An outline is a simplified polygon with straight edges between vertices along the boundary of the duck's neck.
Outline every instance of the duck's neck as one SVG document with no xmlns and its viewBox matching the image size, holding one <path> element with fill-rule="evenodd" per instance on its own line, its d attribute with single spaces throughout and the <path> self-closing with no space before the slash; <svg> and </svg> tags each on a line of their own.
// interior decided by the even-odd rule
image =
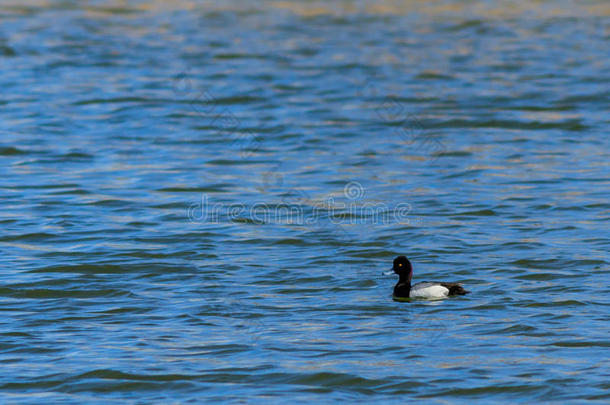
<svg viewBox="0 0 610 405">
<path fill-rule="evenodd" d="M 398 282 L 394 288 L 394 296 L 397 297 L 404 298 L 408 298 L 410 295 L 411 286 L 411 282 L 410 277 L 401 275 Z"/>
<path fill-rule="evenodd" d="M 399 284 L 407 284 L 410 288 L 411 282 L 411 274 L 400 274 L 399 277 Z"/>
</svg>

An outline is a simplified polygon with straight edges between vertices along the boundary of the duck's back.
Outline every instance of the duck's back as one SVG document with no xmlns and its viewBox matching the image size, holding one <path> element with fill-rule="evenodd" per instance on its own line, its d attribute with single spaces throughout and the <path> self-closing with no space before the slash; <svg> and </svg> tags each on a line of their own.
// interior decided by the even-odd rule
<svg viewBox="0 0 610 405">
<path fill-rule="evenodd" d="M 420 282 L 412 286 L 410 293 L 410 297 L 415 298 L 442 298 L 453 295 L 464 295 L 469 292 L 462 288 L 461 284 L 457 283 L 435 282 Z"/>
<path fill-rule="evenodd" d="M 414 284 L 411 288 L 409 296 L 412 298 L 443 298 L 449 296 L 449 289 L 445 287 L 439 283 L 433 282 L 421 282 Z"/>
</svg>

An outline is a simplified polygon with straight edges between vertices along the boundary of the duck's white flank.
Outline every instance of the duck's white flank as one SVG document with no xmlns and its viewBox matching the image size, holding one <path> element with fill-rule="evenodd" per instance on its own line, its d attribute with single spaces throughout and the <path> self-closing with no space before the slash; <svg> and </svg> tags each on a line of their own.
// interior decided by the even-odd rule
<svg viewBox="0 0 610 405">
<path fill-rule="evenodd" d="M 447 297 L 449 293 L 449 289 L 443 286 L 438 284 L 426 283 L 419 283 L 414 285 L 411 289 L 409 294 L 410 298 L 443 298 Z"/>
</svg>

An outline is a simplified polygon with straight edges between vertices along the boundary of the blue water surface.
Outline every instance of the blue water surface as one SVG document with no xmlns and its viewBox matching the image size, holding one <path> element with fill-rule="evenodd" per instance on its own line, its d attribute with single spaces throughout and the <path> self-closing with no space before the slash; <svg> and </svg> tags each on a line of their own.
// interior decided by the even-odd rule
<svg viewBox="0 0 610 405">
<path fill-rule="evenodd" d="M 0 2 L 0 364 L 0 402 L 10 404 L 334 403 L 341 400 L 362 403 L 607 403 L 610 399 L 608 275 L 610 260 L 610 143 L 608 135 L 610 9 L 606 1 L 472 2 L 350 1 L 96 1 Z M 401 253 L 414 262 L 414 281 L 461 281 L 472 294 L 441 301 L 394 302 L 390 296 L 396 278 L 381 275 Z"/>
</svg>

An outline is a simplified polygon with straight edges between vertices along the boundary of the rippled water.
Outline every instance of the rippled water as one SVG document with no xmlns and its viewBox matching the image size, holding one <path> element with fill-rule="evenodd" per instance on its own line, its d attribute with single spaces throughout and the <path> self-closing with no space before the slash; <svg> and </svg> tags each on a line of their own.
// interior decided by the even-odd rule
<svg viewBox="0 0 610 405">
<path fill-rule="evenodd" d="M 610 72 L 608 50 L 610 9 L 607 2 L 538 2 L 534 5 L 487 2 L 271 2 L 32 2 L 0 2 L 0 262 L 2 270 L 0 289 L 0 403 L 141 403 L 382 401 L 400 403 L 505 402 L 606 403 L 609 399 L 609 180 L 610 142 L 607 134 Z M 390 299 L 394 278 L 381 276 L 398 253 L 408 255 L 415 264 L 415 280 L 463 281 L 472 294 L 446 301 L 399 303 Z"/>
</svg>

